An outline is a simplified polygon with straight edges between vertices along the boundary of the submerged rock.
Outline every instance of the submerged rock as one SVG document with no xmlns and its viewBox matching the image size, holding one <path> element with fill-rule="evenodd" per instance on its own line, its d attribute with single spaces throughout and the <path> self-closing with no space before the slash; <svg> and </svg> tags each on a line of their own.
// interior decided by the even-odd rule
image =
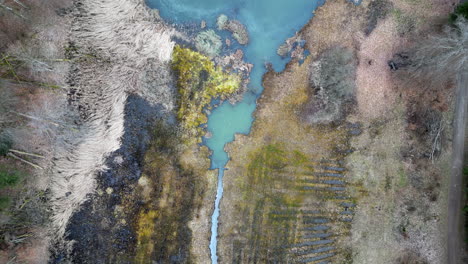
<svg viewBox="0 0 468 264">
<path fill-rule="evenodd" d="M 297 34 L 292 37 L 288 38 L 283 44 L 279 46 L 277 50 L 277 54 L 282 57 L 286 57 L 294 48 L 295 47 L 297 48 L 301 42 L 303 42 L 302 36 L 296 33 Z"/>
<path fill-rule="evenodd" d="M 280 45 L 278 49 L 277 50 L 277 54 L 282 57 L 286 57 L 287 55 L 290 51 L 292 47 L 289 46 L 288 43 L 283 43 L 285 44 Z"/>
<path fill-rule="evenodd" d="M 221 30 L 225 29 L 229 19 L 228 18 L 226 15 L 222 14 L 217 18 L 217 25 L 219 30 Z"/>
<path fill-rule="evenodd" d="M 221 57 L 214 58 L 216 59 L 215 60 L 216 64 L 224 68 L 228 68 L 236 71 L 239 73 L 241 73 L 245 80 L 246 79 L 247 79 L 253 67 L 253 65 L 245 62 L 243 59 L 244 55 L 243 51 L 239 49 L 237 49 L 234 53 Z"/>
<path fill-rule="evenodd" d="M 222 41 L 220 36 L 216 34 L 213 30 L 207 30 L 200 33 L 196 36 L 195 43 L 197 50 L 206 55 L 213 57 L 217 56 L 220 53 L 222 45 Z"/>
<path fill-rule="evenodd" d="M 230 31 L 235 39 L 242 45 L 246 45 L 249 41 L 249 36 L 247 30 L 247 28 L 240 22 L 236 20 L 229 20 L 227 16 L 223 14 L 222 14 L 218 17 L 217 21 L 217 25 L 219 30 L 226 30 Z"/>
</svg>

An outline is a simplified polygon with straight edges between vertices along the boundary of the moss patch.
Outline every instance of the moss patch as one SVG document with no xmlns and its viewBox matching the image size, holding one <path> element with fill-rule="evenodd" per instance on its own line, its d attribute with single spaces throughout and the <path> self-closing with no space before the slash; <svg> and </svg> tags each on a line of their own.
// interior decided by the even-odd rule
<svg viewBox="0 0 468 264">
<path fill-rule="evenodd" d="M 462 17 L 466 19 L 468 19 L 468 2 L 465 2 L 465 3 L 458 5 L 455 9 L 454 13 L 450 15 L 450 20 L 452 23 L 456 21 L 458 17 Z"/>
<path fill-rule="evenodd" d="M 138 220 L 139 218 L 138 226 L 137 249 L 137 253 L 135 261 L 137 263 L 148 263 L 149 261 L 147 258 L 153 254 L 154 250 L 154 242 L 152 241 L 152 237 L 155 230 L 155 220 L 158 216 L 158 212 L 154 210 L 144 210 L 139 213 Z"/>
<path fill-rule="evenodd" d="M 4 168 L 0 168 L 0 188 L 2 188 L 10 186 L 14 186 L 19 181 L 20 177 L 20 173 L 17 171 L 7 170 L 9 169 Z"/>
<path fill-rule="evenodd" d="M 11 200 L 8 194 L 8 188 L 15 187 L 20 181 L 23 176 L 23 172 L 11 166 L 0 165 L 0 211 L 2 211 L 8 209 L 10 205 Z"/>
<path fill-rule="evenodd" d="M 201 135 L 202 129 L 200 125 L 207 122 L 207 116 L 202 110 L 208 106 L 213 98 L 225 99 L 230 95 L 234 94 L 239 88 L 242 79 L 237 75 L 224 72 L 221 67 L 217 67 L 210 59 L 202 54 L 180 46 L 175 46 L 173 54 L 172 68 L 177 73 L 177 84 L 179 96 L 177 116 L 188 133 L 187 137 L 197 137 Z"/>
</svg>

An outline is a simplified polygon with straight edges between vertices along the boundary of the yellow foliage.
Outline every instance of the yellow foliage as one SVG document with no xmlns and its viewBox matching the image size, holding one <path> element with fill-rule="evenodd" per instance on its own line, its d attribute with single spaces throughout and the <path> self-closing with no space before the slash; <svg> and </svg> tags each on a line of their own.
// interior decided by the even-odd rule
<svg viewBox="0 0 468 264">
<path fill-rule="evenodd" d="M 240 75 L 225 73 L 221 67 L 216 67 L 214 63 L 207 57 L 197 52 L 176 45 L 173 52 L 172 68 L 177 73 L 177 84 L 179 96 L 178 105 L 178 111 L 177 115 L 183 126 L 190 135 L 188 136 L 199 136 L 201 132 L 200 125 L 207 122 L 207 118 L 203 111 L 204 108 L 208 106 L 213 98 L 225 99 L 237 91 L 241 82 Z"/>
<path fill-rule="evenodd" d="M 138 241 L 136 253 L 136 263 L 144 264 L 147 263 L 151 263 L 149 258 L 154 250 L 154 243 L 152 240 L 152 236 L 155 231 L 155 220 L 158 216 L 158 211 L 154 210 L 150 210 L 146 212 L 142 211 L 140 214 L 138 220 L 138 231 L 137 235 L 138 237 Z"/>
</svg>

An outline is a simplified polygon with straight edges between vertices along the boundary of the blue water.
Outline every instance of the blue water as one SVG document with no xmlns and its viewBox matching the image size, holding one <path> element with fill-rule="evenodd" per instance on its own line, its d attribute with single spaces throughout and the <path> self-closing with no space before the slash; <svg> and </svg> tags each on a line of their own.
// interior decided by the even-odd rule
<svg viewBox="0 0 468 264">
<path fill-rule="evenodd" d="M 212 263 L 217 263 L 217 234 L 219 210 L 219 205 L 223 192 L 222 182 L 224 173 L 224 168 L 229 159 L 228 154 L 223 150 L 226 143 L 233 141 L 235 133 L 249 134 L 253 119 L 253 115 L 256 105 L 256 100 L 260 95 L 263 89 L 262 84 L 262 76 L 266 71 L 265 64 L 270 62 L 275 71 L 282 71 L 289 60 L 282 58 L 276 54 L 277 48 L 288 38 L 292 36 L 311 18 L 316 7 L 326 0 L 187 0 L 146 0 L 150 7 L 159 9 L 161 17 L 169 22 L 180 25 L 199 25 L 201 20 L 206 20 L 208 27 L 215 29 L 216 20 L 220 13 L 224 13 L 231 19 L 237 19 L 247 27 L 250 37 L 250 43 L 242 48 L 245 55 L 244 59 L 254 65 L 250 78 L 251 80 L 248 91 L 241 102 L 235 105 L 225 102 L 213 110 L 208 119 L 207 129 L 212 136 L 203 140 L 212 152 L 211 159 L 211 169 L 219 169 L 217 193 L 212 221 L 210 248 Z M 218 32 L 225 36 L 226 32 Z"/>
</svg>

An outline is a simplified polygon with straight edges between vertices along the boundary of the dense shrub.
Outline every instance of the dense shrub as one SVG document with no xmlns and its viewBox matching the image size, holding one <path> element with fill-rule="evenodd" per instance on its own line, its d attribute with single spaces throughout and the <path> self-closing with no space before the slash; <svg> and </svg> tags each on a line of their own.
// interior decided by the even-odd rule
<svg viewBox="0 0 468 264">
<path fill-rule="evenodd" d="M 353 53 L 348 49 L 340 47 L 336 47 L 326 52 L 320 61 L 320 77 L 317 83 L 320 88 L 331 100 L 335 99 L 347 99 L 354 94 L 355 86 L 354 79 L 356 66 Z"/>
<path fill-rule="evenodd" d="M 11 170 L 4 168 L 0 168 L 0 189 L 5 187 L 12 186 L 13 186 L 18 183 L 19 179 L 20 179 L 20 175 L 18 171 Z"/>
<path fill-rule="evenodd" d="M 466 51 L 468 47 L 468 23 L 465 18 L 459 17 L 455 23 L 455 27 L 445 27 L 441 34 L 433 35 L 417 44 L 411 53 L 411 64 L 408 70 L 412 79 L 423 81 L 427 89 L 437 90 L 445 87 L 454 80 L 457 74 L 468 70 L 468 54 Z"/>
<path fill-rule="evenodd" d="M 0 133 L 0 156 L 6 156 L 6 155 L 9 151 L 11 148 L 13 144 L 13 142 L 11 138 L 8 134 L 3 132 L 4 133 Z"/>
<path fill-rule="evenodd" d="M 455 22 L 456 21 L 458 17 L 462 17 L 466 19 L 468 19 L 468 2 L 465 2 L 465 3 L 458 5 L 455 10 L 454 13 L 451 14 L 450 18 L 451 22 Z"/>
<path fill-rule="evenodd" d="M 311 101 L 305 108 L 303 113 L 307 122 L 316 123 L 325 123 L 335 121 L 341 117 L 343 113 L 343 106 L 354 99 L 355 87 L 356 58 L 351 50 L 341 47 L 335 47 L 324 52 L 320 59 L 312 65 L 312 76 L 311 85 L 316 99 Z"/>
</svg>

